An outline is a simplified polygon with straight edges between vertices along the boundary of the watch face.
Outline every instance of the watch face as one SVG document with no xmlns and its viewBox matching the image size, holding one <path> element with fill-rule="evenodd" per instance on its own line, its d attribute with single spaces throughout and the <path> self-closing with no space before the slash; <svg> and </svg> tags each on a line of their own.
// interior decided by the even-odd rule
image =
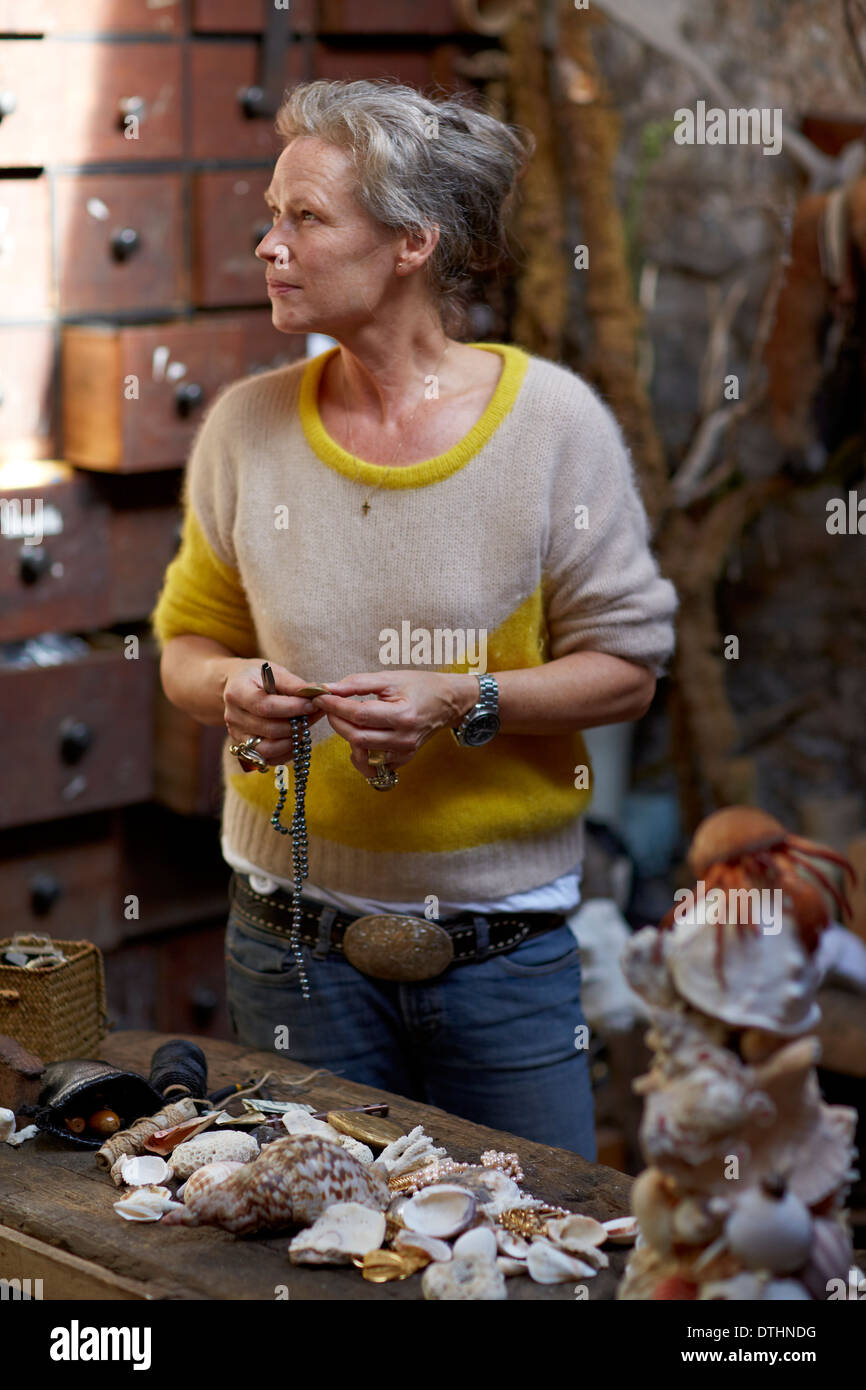
<svg viewBox="0 0 866 1390">
<path fill-rule="evenodd" d="M 481 746 L 493 738 L 500 728 L 500 720 L 494 712 L 481 714 L 472 720 L 465 730 L 463 735 L 465 743 L 469 746 Z"/>
</svg>

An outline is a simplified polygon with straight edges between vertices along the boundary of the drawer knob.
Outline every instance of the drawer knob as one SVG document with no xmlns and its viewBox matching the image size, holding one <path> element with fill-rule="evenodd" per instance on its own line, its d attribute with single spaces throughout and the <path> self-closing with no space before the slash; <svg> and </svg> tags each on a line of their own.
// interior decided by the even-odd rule
<svg viewBox="0 0 866 1390">
<path fill-rule="evenodd" d="M 238 94 L 238 100 L 245 117 L 252 119 L 266 115 L 264 108 L 266 97 L 265 93 L 261 87 L 256 85 L 252 85 L 239 89 Z"/>
<path fill-rule="evenodd" d="M 175 392 L 175 403 L 178 414 L 183 418 L 187 418 L 202 402 L 204 398 L 203 388 L 197 383 L 189 382 L 178 385 Z"/>
<path fill-rule="evenodd" d="M 112 232 L 110 240 L 111 251 L 114 259 L 120 262 L 125 262 L 139 249 L 141 242 L 140 234 L 132 227 L 123 227 Z"/>
<path fill-rule="evenodd" d="M 43 916 L 47 915 L 61 895 L 62 891 L 60 882 L 54 874 L 42 872 L 34 875 L 30 883 L 31 897 L 31 909 L 34 915 Z"/>
<path fill-rule="evenodd" d="M 51 563 L 48 553 L 43 546 L 22 546 L 19 552 L 19 574 L 22 583 L 29 586 L 37 583 L 44 574 L 49 571 Z"/>
<path fill-rule="evenodd" d="M 4 117 L 11 115 L 17 109 L 17 98 L 14 92 L 7 90 L 2 90 L 0 93 L 0 121 Z"/>
<path fill-rule="evenodd" d="M 143 97 L 136 95 L 134 96 L 120 98 L 118 102 L 118 125 L 123 128 L 127 119 L 132 116 L 142 119 L 145 113 L 146 104 Z"/>
<path fill-rule="evenodd" d="M 62 723 L 60 729 L 60 751 L 63 762 L 69 765 L 74 765 L 80 762 L 89 749 L 93 740 L 92 731 L 88 725 L 82 721 L 70 718 Z"/>
</svg>

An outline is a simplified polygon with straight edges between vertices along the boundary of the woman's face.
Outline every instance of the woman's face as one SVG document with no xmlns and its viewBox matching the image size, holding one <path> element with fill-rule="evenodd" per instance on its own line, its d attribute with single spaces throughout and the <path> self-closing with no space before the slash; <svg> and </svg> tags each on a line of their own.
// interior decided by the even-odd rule
<svg viewBox="0 0 866 1390">
<path fill-rule="evenodd" d="M 320 332 L 336 338 L 376 317 L 393 278 L 401 240 L 361 209 L 352 193 L 355 177 L 350 161 L 338 148 L 313 136 L 294 139 L 279 157 L 265 198 L 273 215 L 273 226 L 256 248 L 256 256 L 267 263 L 267 277 L 275 327 L 289 333 Z"/>
</svg>

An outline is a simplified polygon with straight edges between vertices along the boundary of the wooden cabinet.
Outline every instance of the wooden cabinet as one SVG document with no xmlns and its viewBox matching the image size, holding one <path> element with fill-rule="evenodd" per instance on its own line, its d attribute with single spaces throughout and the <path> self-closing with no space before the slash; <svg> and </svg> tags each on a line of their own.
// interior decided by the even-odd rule
<svg viewBox="0 0 866 1390">
<path fill-rule="evenodd" d="M 233 171 L 205 172 L 193 175 L 193 295 L 197 306 L 208 307 L 263 303 L 267 300 L 266 263 L 256 258 L 255 249 L 272 225 L 263 197 L 271 176 L 271 170 L 238 169 Z"/>
<path fill-rule="evenodd" d="M 261 314 L 198 317 L 190 321 L 153 326 L 98 325 L 66 328 L 63 337 L 64 454 L 71 462 L 87 468 L 127 472 L 182 466 L 203 413 L 223 386 L 256 370 L 259 366 L 291 362 L 302 350 L 302 341 L 273 329 L 269 310 Z"/>
<path fill-rule="evenodd" d="M 0 300 L 4 314 L 11 318 L 37 318 L 50 312 L 54 303 L 53 277 L 52 273 L 48 183 L 44 177 L 28 178 L 0 178 Z"/>
<path fill-rule="evenodd" d="M 50 324 L 4 325 L 0 334 L 0 460 L 45 459 L 55 454 L 54 331 Z"/>
<path fill-rule="evenodd" d="M 184 257 L 182 176 L 174 173 L 140 175 L 116 174 L 58 175 L 55 186 L 58 239 L 58 266 L 60 309 L 65 314 L 99 314 L 131 310 L 146 311 L 181 309 L 185 302 L 187 286 Z"/>
<path fill-rule="evenodd" d="M 105 650 L 93 649 L 86 657 L 57 666 L 14 669 L 0 666 L 0 761 L 4 770 L 0 802 L 0 828 L 57 819 L 91 810 L 149 800 L 152 792 L 152 721 L 155 654 L 143 643 L 137 659 L 127 659 L 122 639 L 118 638 Z"/>
<path fill-rule="evenodd" d="M 0 0 L 0 32 L 13 34 L 94 33 L 176 35 L 182 31 L 184 0 L 135 0 Z M 236 5 L 236 0 L 230 0 L 231 5 Z"/>
<path fill-rule="evenodd" d="M 274 160 L 282 145 L 275 132 L 273 120 L 250 116 L 244 108 L 243 93 L 258 81 L 260 45 L 251 39 L 228 43 L 202 40 L 193 44 L 191 50 L 191 157 L 197 160 Z M 290 45 L 286 58 L 285 85 L 290 86 L 302 79 L 301 57 L 297 46 Z"/>
</svg>

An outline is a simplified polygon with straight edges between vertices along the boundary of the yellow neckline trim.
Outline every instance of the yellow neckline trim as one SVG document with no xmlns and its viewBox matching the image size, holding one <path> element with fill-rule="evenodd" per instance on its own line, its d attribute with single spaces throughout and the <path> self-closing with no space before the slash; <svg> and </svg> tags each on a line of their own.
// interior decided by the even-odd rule
<svg viewBox="0 0 866 1390">
<path fill-rule="evenodd" d="M 300 416 L 307 441 L 319 459 L 334 470 L 362 484 L 398 489 L 427 485 L 444 479 L 457 471 L 480 451 L 513 408 L 529 363 L 529 356 L 523 349 L 511 344 L 471 343 L 467 346 L 498 353 L 504 358 L 504 366 L 494 393 L 483 414 L 466 436 L 446 452 L 436 457 L 400 467 L 357 461 L 325 431 L 318 407 L 318 387 L 326 363 L 340 348 L 331 348 L 308 362 L 302 376 L 299 401 Z"/>
</svg>

